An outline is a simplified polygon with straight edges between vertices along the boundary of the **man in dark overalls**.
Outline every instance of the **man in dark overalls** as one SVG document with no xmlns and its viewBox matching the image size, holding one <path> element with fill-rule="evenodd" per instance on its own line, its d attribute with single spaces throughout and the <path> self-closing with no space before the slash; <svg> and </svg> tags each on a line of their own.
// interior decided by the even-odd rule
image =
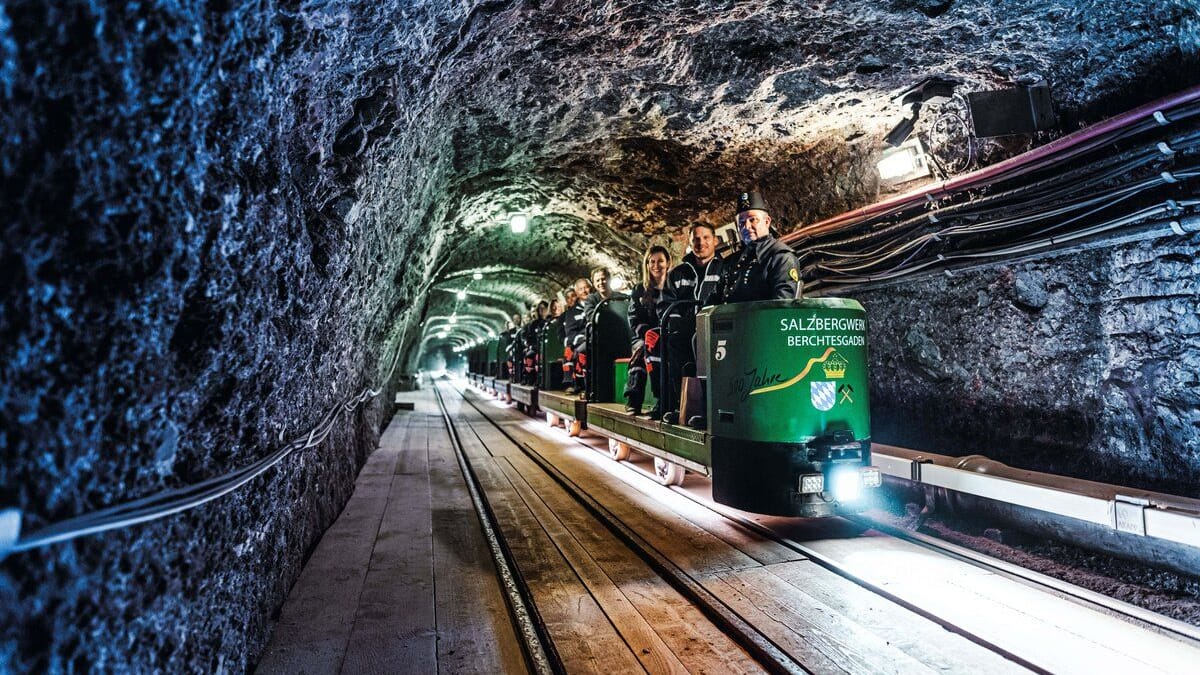
<svg viewBox="0 0 1200 675">
<path fill-rule="evenodd" d="M 687 376 L 694 376 L 695 358 L 693 343 L 696 328 L 695 317 L 699 308 L 712 304 L 721 279 L 723 261 L 716 253 L 717 239 L 714 228 L 707 224 L 694 224 L 690 231 L 691 252 L 685 255 L 680 264 L 669 272 L 661 303 L 660 313 L 666 312 L 663 318 L 666 335 L 666 378 L 663 390 L 663 399 L 666 412 L 662 418 L 666 423 L 679 424 L 679 409 L 682 379 Z"/>
<path fill-rule="evenodd" d="M 579 351 L 586 341 L 586 315 L 585 300 L 592 292 L 591 284 L 587 279 L 581 278 L 574 282 L 575 302 L 567 307 L 564 313 L 564 384 L 568 393 L 573 394 L 584 389 L 581 376 L 576 375 L 579 368 Z"/>
<path fill-rule="evenodd" d="M 720 294 L 720 302 L 741 302 L 762 300 L 800 298 L 800 290 L 798 262 L 792 249 L 771 235 L 771 219 L 768 205 L 759 192 L 744 192 L 739 195 L 737 202 L 737 225 L 744 247 L 724 261 Z"/>
<path fill-rule="evenodd" d="M 723 260 L 720 288 L 714 295 L 714 300 L 725 303 L 799 298 L 801 289 L 797 258 L 792 249 L 771 234 L 771 219 L 768 205 L 760 193 L 752 191 L 738 194 L 736 221 L 743 245 L 739 250 Z M 701 415 L 687 420 L 688 425 L 697 428 L 704 428 L 707 422 Z"/>
</svg>

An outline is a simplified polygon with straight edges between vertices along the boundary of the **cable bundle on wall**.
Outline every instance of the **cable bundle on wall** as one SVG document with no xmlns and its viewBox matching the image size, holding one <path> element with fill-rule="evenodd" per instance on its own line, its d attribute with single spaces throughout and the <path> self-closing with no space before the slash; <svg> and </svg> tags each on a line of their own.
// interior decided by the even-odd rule
<svg viewBox="0 0 1200 675">
<path fill-rule="evenodd" d="M 352 412 L 367 401 L 379 395 L 383 390 L 369 387 L 358 393 L 347 397 L 325 412 L 318 423 L 307 432 L 253 463 L 230 472 L 187 486 L 165 490 L 148 496 L 58 522 L 21 537 L 20 532 L 21 513 L 15 509 L 0 510 L 0 560 L 10 553 L 24 551 L 89 535 L 152 521 L 195 508 L 233 492 L 295 453 L 317 446 L 328 438 L 342 414 Z M 390 382 L 399 361 L 401 345 L 398 344 L 383 382 Z"/>
<path fill-rule="evenodd" d="M 811 289 L 825 285 L 857 283 L 889 279 L 960 260 L 1009 256 L 1058 245 L 1155 219 L 1181 218 L 1196 205 L 1183 185 L 1200 175 L 1200 131 L 1179 128 L 1200 114 L 1200 86 L 1167 99 L 1145 106 L 996 165 L 920 189 L 802 228 L 785 238 L 800 255 Z M 1189 230 L 1174 220 L 1169 233 L 1180 234 Z"/>
</svg>

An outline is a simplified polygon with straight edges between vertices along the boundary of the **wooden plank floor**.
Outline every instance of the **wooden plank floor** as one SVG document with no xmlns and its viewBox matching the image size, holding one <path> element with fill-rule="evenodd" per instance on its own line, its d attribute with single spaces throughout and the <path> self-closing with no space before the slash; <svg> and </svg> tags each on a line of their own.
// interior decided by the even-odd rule
<svg viewBox="0 0 1200 675">
<path fill-rule="evenodd" d="M 340 517 L 323 536 L 285 602 L 257 670 L 261 673 L 439 673 L 526 672 L 523 656 L 511 624 L 490 555 L 431 392 L 413 393 L 417 410 L 397 413 L 357 480 L 354 493 Z"/>
<path fill-rule="evenodd" d="M 521 578 L 530 588 L 535 613 L 551 636 L 554 653 L 569 673 L 759 673 L 762 667 L 525 454 L 522 445 L 545 457 L 625 525 L 806 668 L 819 673 L 1017 672 L 1013 663 L 814 564 L 795 551 L 760 536 L 673 491 L 664 489 L 578 442 L 477 392 L 467 392 L 487 416 L 450 387 L 441 385 L 447 408 Z M 415 394 L 416 410 L 397 414 L 358 479 L 351 502 L 320 542 L 283 607 L 258 671 L 264 673 L 525 672 L 526 668 L 487 548 L 432 391 Z"/>
<path fill-rule="evenodd" d="M 762 671 L 756 662 L 612 534 L 481 415 L 452 394 L 446 400 L 449 411 L 459 425 L 461 439 L 524 579 L 530 586 L 537 609 L 550 634 L 565 669 L 571 673 L 621 673 L 639 671 L 654 673 L 733 673 Z"/>
<path fill-rule="evenodd" d="M 468 389 L 466 394 L 518 441 L 539 453 L 629 527 L 804 666 L 817 673 L 932 672 L 991 673 L 1025 672 L 1012 662 L 904 608 L 887 601 L 816 565 L 788 548 L 752 533 L 677 493 L 663 488 L 543 424 Z M 547 477 L 539 478 L 526 466 L 532 462 L 513 453 L 512 443 L 470 406 L 462 405 L 455 413 L 458 424 L 469 424 L 485 446 L 500 449 L 511 484 L 519 475 L 542 501 L 566 509 L 553 494 L 558 485 Z M 579 527 L 555 510 L 555 517 L 581 542 L 590 528 Z M 600 565 L 608 573 L 614 568 L 606 562 Z M 731 667 L 711 664 L 720 671 Z M 647 619 L 657 631 L 657 620 Z"/>
</svg>

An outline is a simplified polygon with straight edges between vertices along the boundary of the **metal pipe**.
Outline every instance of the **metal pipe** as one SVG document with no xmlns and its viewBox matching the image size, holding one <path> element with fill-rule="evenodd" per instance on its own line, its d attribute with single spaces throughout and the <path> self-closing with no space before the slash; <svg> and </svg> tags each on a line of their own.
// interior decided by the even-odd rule
<svg viewBox="0 0 1200 675">
<path fill-rule="evenodd" d="M 1014 468 L 982 455 L 954 457 L 877 444 L 872 448 L 872 460 L 889 479 L 886 484 L 894 490 L 912 492 L 930 488 L 936 506 L 954 513 L 992 518 L 1028 532 L 1081 547 L 1195 576 L 1200 568 L 1200 500 L 1144 490 Z"/>
<path fill-rule="evenodd" d="M 789 245 L 805 237 L 828 233 L 848 224 L 916 204 L 948 196 L 954 192 L 998 181 L 1017 177 L 1032 170 L 1036 164 L 1045 160 L 1065 161 L 1091 149 L 1099 137 L 1149 119 L 1156 119 L 1161 124 L 1170 122 L 1161 112 L 1200 100 L 1200 84 L 1113 117 L 1001 162 L 958 177 L 926 186 L 829 218 L 799 229 L 781 239 Z"/>
</svg>

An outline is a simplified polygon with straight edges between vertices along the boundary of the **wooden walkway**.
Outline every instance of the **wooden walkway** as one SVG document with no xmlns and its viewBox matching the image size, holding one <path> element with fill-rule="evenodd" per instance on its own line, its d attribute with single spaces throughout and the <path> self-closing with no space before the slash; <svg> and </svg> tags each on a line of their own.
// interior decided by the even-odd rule
<svg viewBox="0 0 1200 675">
<path fill-rule="evenodd" d="M 756 535 L 677 493 L 635 476 L 597 452 L 475 391 L 465 394 L 487 412 L 487 417 L 451 388 L 443 385 L 446 407 L 537 614 L 551 640 L 553 654 L 568 673 L 761 673 L 762 666 L 576 500 L 516 444 L 533 448 L 663 556 L 803 666 L 817 673 L 1015 672 L 1013 663 L 815 565 L 793 550 Z M 360 476 L 350 504 L 324 536 L 286 602 L 258 671 L 262 673 L 373 673 L 526 672 L 525 663 L 480 526 L 432 392 L 416 394 L 416 411 L 398 413 Z"/>
<path fill-rule="evenodd" d="M 813 563 L 791 549 L 758 536 L 677 493 L 636 476 L 604 455 L 531 418 L 469 389 L 465 395 L 476 402 L 516 440 L 538 452 L 621 521 L 805 667 L 815 673 L 996 673 L 1027 672 L 1008 660 Z M 472 452 L 472 465 L 495 463 L 513 490 L 527 482 L 540 501 L 552 506 L 559 520 L 579 507 L 560 503 L 559 487 L 478 411 L 452 394 L 446 400 L 459 427 L 469 426 L 481 441 Z M 697 655 L 674 652 L 685 669 L 694 672 L 756 671 L 759 666 L 742 658 L 729 660 L 730 653 L 743 654 L 736 646 L 716 647 L 709 637 L 688 637 L 688 644 L 715 646 Z M 612 577 L 620 567 L 614 563 L 630 553 L 613 540 L 588 550 L 623 596 L 633 602 L 637 588 Z M 664 638 L 689 621 L 653 615 L 656 602 L 636 605 L 652 630 Z M 549 534 L 540 540 L 540 556 L 569 555 L 562 539 Z M 568 518 L 570 533 L 577 539 L 605 536 L 591 533 L 592 526 L 572 521 Z M 503 480 L 493 477 L 488 493 L 508 491 Z M 663 672 L 658 663 L 641 662 L 650 672 Z M 606 610 L 611 623 L 621 626 L 623 619 Z M 594 672 L 602 668 L 567 668 L 571 672 Z M 527 496 L 526 503 L 538 503 Z"/>
<path fill-rule="evenodd" d="M 416 411 L 401 411 L 394 418 L 357 480 L 354 494 L 342 514 L 323 537 L 288 596 L 258 669 L 258 673 L 472 673 L 525 672 L 525 661 L 510 621 L 491 558 L 432 392 L 416 392 Z"/>
</svg>

